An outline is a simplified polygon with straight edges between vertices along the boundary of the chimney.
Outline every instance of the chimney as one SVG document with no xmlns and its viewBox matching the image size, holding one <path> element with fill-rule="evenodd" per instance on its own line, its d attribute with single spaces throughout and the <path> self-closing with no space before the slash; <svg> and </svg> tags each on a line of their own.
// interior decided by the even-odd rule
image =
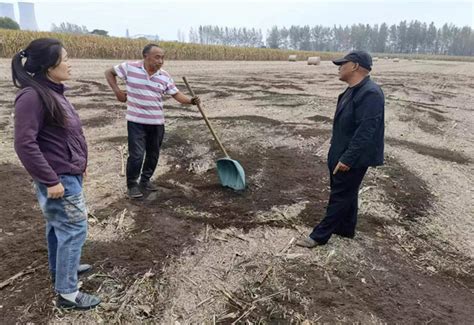
<svg viewBox="0 0 474 325">
<path fill-rule="evenodd" d="M 15 21 L 16 21 L 14 13 L 14 7 L 13 3 L 0 3 L 0 17 L 7 17 Z"/>
<path fill-rule="evenodd" d="M 18 2 L 20 22 L 20 26 L 22 30 L 29 30 L 36 31 L 38 30 L 38 26 L 36 20 L 34 3 L 26 2 Z"/>
</svg>

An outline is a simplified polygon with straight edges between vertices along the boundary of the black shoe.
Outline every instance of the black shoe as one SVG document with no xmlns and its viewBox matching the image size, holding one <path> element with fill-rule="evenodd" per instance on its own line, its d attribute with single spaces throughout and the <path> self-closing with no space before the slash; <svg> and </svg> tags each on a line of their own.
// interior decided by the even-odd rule
<svg viewBox="0 0 474 325">
<path fill-rule="evenodd" d="M 148 191 L 155 192 L 153 191 L 158 191 L 158 187 L 155 185 L 149 182 L 145 182 L 147 183 L 141 183 L 139 184 L 140 188 Z"/>
<path fill-rule="evenodd" d="M 78 294 L 74 302 L 66 299 L 59 294 L 57 299 L 56 306 L 59 308 L 71 309 L 84 310 L 92 309 L 99 305 L 101 301 L 99 297 L 82 292 L 78 292 Z"/>
<path fill-rule="evenodd" d="M 134 186 L 134 187 L 128 189 L 128 195 L 129 197 L 134 199 L 143 197 L 143 193 L 140 190 L 138 186 Z"/>
</svg>

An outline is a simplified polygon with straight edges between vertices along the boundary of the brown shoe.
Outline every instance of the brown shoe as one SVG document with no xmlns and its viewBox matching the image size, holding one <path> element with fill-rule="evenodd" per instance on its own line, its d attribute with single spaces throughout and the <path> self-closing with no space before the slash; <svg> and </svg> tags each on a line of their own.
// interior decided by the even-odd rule
<svg viewBox="0 0 474 325">
<path fill-rule="evenodd" d="M 305 238 L 301 238 L 296 241 L 296 245 L 299 246 L 309 248 L 313 248 L 317 246 L 321 245 L 321 244 L 309 237 L 303 237 Z"/>
</svg>

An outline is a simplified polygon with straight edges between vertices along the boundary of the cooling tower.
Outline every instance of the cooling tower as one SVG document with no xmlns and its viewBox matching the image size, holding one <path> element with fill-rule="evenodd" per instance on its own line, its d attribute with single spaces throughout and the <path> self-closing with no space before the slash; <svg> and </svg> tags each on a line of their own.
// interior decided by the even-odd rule
<svg viewBox="0 0 474 325">
<path fill-rule="evenodd" d="M 36 21 L 34 3 L 24 2 L 18 2 L 19 14 L 19 20 L 20 26 L 22 30 L 31 30 L 35 31 L 38 30 L 38 26 Z"/>
<path fill-rule="evenodd" d="M 0 17 L 7 17 L 15 21 L 14 8 L 14 7 L 13 3 L 0 3 Z"/>
</svg>

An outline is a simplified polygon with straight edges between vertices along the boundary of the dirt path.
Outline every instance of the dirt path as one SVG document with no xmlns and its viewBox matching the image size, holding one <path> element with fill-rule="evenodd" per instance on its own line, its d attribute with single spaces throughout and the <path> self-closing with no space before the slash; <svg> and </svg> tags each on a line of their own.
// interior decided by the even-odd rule
<svg viewBox="0 0 474 325">
<path fill-rule="evenodd" d="M 13 152 L 11 114 L 14 91 L 9 82 L 8 60 L 0 60 L 0 88 L 4 95 L 0 101 L 0 182 L 3 192 L 0 198 L 0 282 L 23 270 L 29 272 L 0 291 L 0 324 L 56 321 L 94 323 L 123 321 L 133 323 L 229 323 L 243 321 L 286 324 L 307 322 L 468 324 L 473 315 L 468 303 L 474 299 L 473 288 L 474 227 L 472 194 L 474 149 L 473 142 L 474 119 L 472 114 L 474 63 L 401 60 L 398 64 L 384 59 L 376 62 L 372 77 L 383 86 L 386 97 L 386 166 L 369 171 L 362 188 L 358 234 L 354 240 L 333 237 L 327 246 L 314 250 L 295 248 L 293 239 L 306 233 L 322 218 L 328 195 L 326 156 L 336 98 L 345 86 L 337 80 L 335 67 L 327 62 L 310 67 L 301 62 L 166 62 L 166 68 L 175 78 L 180 89 L 185 90 L 179 77 L 185 75 L 202 98 L 206 111 L 232 157 L 239 160 L 247 173 L 248 189 L 242 194 L 219 187 L 214 161 L 221 156 L 196 108 L 183 107 L 171 99 L 166 101 L 166 135 L 155 180 L 161 189 L 139 201 L 126 200 L 123 176 L 119 176 L 121 165 L 120 147 L 126 144 L 124 106 L 116 101 L 106 85 L 102 72 L 115 61 L 83 60 L 73 62 L 75 76 L 68 95 L 81 115 L 90 149 L 89 176 L 86 182 L 86 193 L 91 213 L 89 239 L 84 250 L 84 261 L 94 263 L 94 273 L 83 279 L 83 287 L 102 296 L 105 303 L 99 309 L 89 313 L 61 312 L 53 307 L 54 295 L 48 278 L 44 226 L 29 179 Z"/>
</svg>

